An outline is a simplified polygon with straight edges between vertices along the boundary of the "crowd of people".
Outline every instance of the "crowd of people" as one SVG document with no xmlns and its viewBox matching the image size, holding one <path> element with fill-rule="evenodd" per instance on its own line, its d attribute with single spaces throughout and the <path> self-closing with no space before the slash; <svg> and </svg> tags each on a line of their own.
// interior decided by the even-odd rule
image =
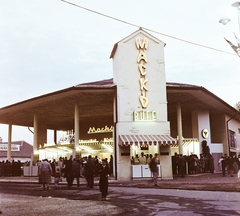
<svg viewBox="0 0 240 216">
<path fill-rule="evenodd" d="M 131 160 L 131 164 L 134 165 L 145 165 L 150 163 L 153 157 L 153 155 L 151 154 L 144 154 L 144 152 L 141 152 L 140 157 L 137 153 L 134 158 L 134 156 L 132 156 Z"/>
<path fill-rule="evenodd" d="M 205 156 L 201 154 L 200 155 L 200 159 L 196 154 L 192 154 L 188 156 L 180 154 L 175 153 L 172 157 L 172 169 L 173 175 L 177 175 L 178 174 L 182 176 L 180 177 L 184 177 L 185 174 L 191 174 L 204 173 L 211 172 L 209 173 L 214 173 L 214 159 L 211 154 Z"/>
<path fill-rule="evenodd" d="M 18 161 L 12 160 L 12 162 L 11 162 L 7 160 L 4 160 L 0 161 L 0 176 L 20 176 L 24 173 L 22 173 L 22 168 L 24 164 L 25 163 L 22 163 L 19 159 Z"/>
<path fill-rule="evenodd" d="M 240 153 L 237 158 L 235 155 L 231 156 L 227 156 L 225 153 L 225 155 L 221 157 L 218 163 L 219 166 L 221 164 L 223 178 L 225 176 L 226 170 L 231 176 L 232 178 L 233 176 L 233 174 L 238 172 L 238 171 L 240 168 Z"/>
<path fill-rule="evenodd" d="M 38 161 L 37 164 L 39 172 L 39 180 L 42 185 L 43 183 L 43 190 L 49 190 L 49 183 L 51 183 L 51 176 L 55 177 L 54 178 L 54 184 L 56 189 L 59 188 L 59 182 L 62 181 L 62 178 L 66 178 L 67 183 L 69 190 L 72 186 L 75 178 L 76 180 L 78 188 L 80 185 L 80 178 L 85 176 L 87 183 L 87 187 L 93 188 L 94 184 L 94 177 L 99 177 L 99 187 L 102 194 L 102 199 L 106 199 L 107 194 L 108 190 L 108 176 L 113 175 L 113 158 L 111 154 L 109 162 L 107 158 L 100 160 L 97 156 L 93 157 L 90 154 L 88 157 L 84 157 L 80 159 L 76 159 L 71 156 L 67 158 L 60 157 L 58 161 L 54 160 L 53 161 L 49 161 L 46 159 L 42 161 Z"/>
<path fill-rule="evenodd" d="M 189 156 L 187 156 L 180 154 L 175 153 L 172 157 L 172 169 L 173 175 L 179 175 L 183 177 L 187 174 L 208 173 L 208 172 L 213 173 L 215 169 L 214 160 L 213 156 L 210 154 L 206 155 L 200 154 L 200 159 L 197 155 L 193 154 Z M 240 167 L 240 154 L 238 158 L 235 156 L 231 156 L 227 157 L 226 155 L 222 156 L 218 163 L 218 165 L 222 165 L 223 176 L 225 176 L 225 170 L 227 169 L 228 173 L 231 173 L 231 177 L 233 173 L 237 173 Z"/>
</svg>

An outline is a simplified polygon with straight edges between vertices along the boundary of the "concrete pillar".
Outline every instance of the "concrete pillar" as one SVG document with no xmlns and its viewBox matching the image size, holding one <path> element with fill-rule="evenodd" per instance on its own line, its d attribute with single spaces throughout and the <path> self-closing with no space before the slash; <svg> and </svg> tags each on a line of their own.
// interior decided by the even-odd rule
<svg viewBox="0 0 240 216">
<path fill-rule="evenodd" d="M 182 118 L 181 109 L 181 105 L 179 104 L 177 104 L 177 122 L 178 138 L 179 150 L 179 154 L 183 154 L 183 148 L 182 143 L 183 139 L 182 132 Z"/>
<path fill-rule="evenodd" d="M 73 153 L 73 158 L 77 158 L 80 157 L 79 144 L 79 108 L 78 104 L 75 104 L 75 109 L 74 124 L 75 140 L 75 147 Z"/>
<path fill-rule="evenodd" d="M 54 130 L 54 143 L 57 144 L 57 130 Z"/>
<path fill-rule="evenodd" d="M 10 161 L 11 161 L 11 150 L 12 136 L 12 126 L 10 123 L 8 126 L 8 145 L 7 156 L 7 160 Z"/>
<path fill-rule="evenodd" d="M 118 120 L 117 116 L 118 112 L 117 107 L 117 91 L 115 91 L 115 93 L 113 97 L 114 97 L 113 100 L 113 107 L 114 113 L 113 120 L 114 124 L 113 137 L 113 176 L 114 176 L 116 180 L 118 176 L 117 175 L 118 168 L 117 165 L 117 149 L 115 149 L 120 147 L 117 144 L 117 142 L 118 138 L 117 140 L 116 129 L 116 124 Z"/>
<path fill-rule="evenodd" d="M 38 144 L 38 117 L 35 113 L 34 116 L 34 134 L 33 149 L 33 163 L 34 163 L 38 162 L 36 161 L 39 160 Z"/>
<path fill-rule="evenodd" d="M 202 152 L 202 142 L 204 139 L 209 147 L 211 144 L 211 134 L 210 119 L 210 115 L 208 110 L 196 110 L 192 112 L 192 126 L 193 136 L 194 138 L 198 138 L 199 142 L 199 148 L 195 150 L 196 153 L 194 154 L 200 155 Z M 208 133 L 207 137 L 203 137 L 203 135 L 202 133 L 204 129 L 208 131 Z"/>
</svg>

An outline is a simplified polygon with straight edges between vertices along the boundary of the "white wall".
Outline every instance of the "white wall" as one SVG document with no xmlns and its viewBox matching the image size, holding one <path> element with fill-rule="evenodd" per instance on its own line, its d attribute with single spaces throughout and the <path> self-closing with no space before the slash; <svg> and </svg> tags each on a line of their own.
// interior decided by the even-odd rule
<svg viewBox="0 0 240 216">
<path fill-rule="evenodd" d="M 117 48 L 113 56 L 113 81 L 117 86 L 117 113 L 118 121 L 116 124 L 116 128 L 117 142 L 119 135 L 170 135 L 170 125 L 167 119 L 166 83 L 164 55 L 164 48 L 165 44 L 161 41 L 142 30 L 139 30 L 117 43 Z M 117 166 L 118 179 L 131 179 L 130 158 L 130 151 L 129 153 L 129 157 L 122 155 L 127 155 L 130 150 L 130 147 L 117 147 Z M 147 119 L 147 121 L 134 121 L 133 113 L 140 111 L 155 111 L 156 115 L 154 119 Z M 172 174 L 169 170 L 171 169 L 171 163 L 168 162 L 172 159 L 170 153 L 169 156 L 164 156 L 163 161 L 164 165 L 163 176 L 172 178 Z M 148 46 L 137 48 L 136 43 L 137 38 L 141 39 L 141 44 L 144 40 L 148 42 Z M 147 107 L 144 107 L 140 100 L 140 96 L 145 96 L 148 101 Z M 140 79 L 148 80 L 145 83 L 146 88 L 141 89 Z M 159 146 L 152 148 L 148 148 L 155 153 L 159 153 Z M 141 62 L 145 68 L 144 73 L 143 73 L 138 69 Z M 144 59 L 139 62 L 137 60 L 140 55 Z"/>
<path fill-rule="evenodd" d="M 210 122 L 209 111 L 207 110 L 197 110 L 192 112 L 192 122 L 193 136 L 194 138 L 198 138 L 199 142 L 199 148 L 198 152 L 202 152 L 201 145 L 202 141 L 204 140 L 208 141 L 207 142 L 208 147 L 211 143 L 211 135 Z M 208 130 L 208 136 L 207 138 L 203 138 L 202 133 L 203 128 Z"/>
</svg>

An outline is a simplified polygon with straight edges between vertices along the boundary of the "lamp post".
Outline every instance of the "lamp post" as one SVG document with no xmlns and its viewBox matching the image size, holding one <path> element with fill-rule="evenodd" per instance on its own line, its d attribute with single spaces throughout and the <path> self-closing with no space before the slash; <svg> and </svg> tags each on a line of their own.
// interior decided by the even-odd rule
<svg viewBox="0 0 240 216">
<path fill-rule="evenodd" d="M 224 38 L 232 48 L 237 54 L 240 58 L 240 41 L 236 35 L 234 34 L 237 44 L 237 46 L 235 45 L 225 38 Z M 238 15 L 238 22 L 239 34 L 240 32 L 240 3 L 239 1 L 232 4 L 233 7 L 236 7 Z M 227 17 L 223 17 L 219 20 L 219 24 L 220 23 L 224 25 L 228 24 L 231 20 L 231 19 Z"/>
<path fill-rule="evenodd" d="M 236 7 L 238 15 L 238 20 L 239 32 L 240 34 L 240 2 L 236 2 L 231 5 L 234 7 Z"/>
</svg>

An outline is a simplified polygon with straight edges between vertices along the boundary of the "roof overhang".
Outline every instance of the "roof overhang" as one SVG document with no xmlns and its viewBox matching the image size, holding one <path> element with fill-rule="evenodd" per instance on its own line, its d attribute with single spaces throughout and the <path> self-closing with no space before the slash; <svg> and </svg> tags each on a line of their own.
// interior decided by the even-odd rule
<svg viewBox="0 0 240 216">
<path fill-rule="evenodd" d="M 74 106 L 78 104 L 80 112 L 79 120 L 82 124 L 86 123 L 89 125 L 94 126 L 98 123 L 102 125 L 111 124 L 108 122 L 113 122 L 113 108 L 114 98 L 116 95 L 116 86 L 112 79 L 95 82 L 82 84 L 65 89 L 29 99 L 0 109 L 0 124 L 9 124 L 22 126 L 33 127 L 34 113 L 38 116 L 39 121 L 45 124 L 47 129 L 66 130 L 70 130 L 74 128 Z M 172 83 L 167 83 L 167 91 L 168 113 L 175 115 L 176 111 L 176 104 L 180 104 L 182 112 L 183 113 L 195 110 L 209 110 L 210 113 L 223 113 L 232 116 L 240 121 L 240 115 L 236 115 L 237 110 L 212 93 L 200 86 Z"/>
<path fill-rule="evenodd" d="M 48 129 L 69 130 L 73 128 L 74 122 L 74 109 L 75 105 L 79 105 L 80 115 L 80 121 L 83 122 L 87 121 L 90 123 L 96 121 L 97 118 L 104 123 L 104 119 L 112 119 L 113 113 L 113 102 L 116 86 L 112 82 L 112 78 L 111 80 L 82 84 L 48 94 L 26 100 L 0 109 L 0 123 L 5 124 L 9 124 L 22 126 L 33 127 L 34 113 L 38 116 L 39 121 L 44 122 Z"/>
</svg>

